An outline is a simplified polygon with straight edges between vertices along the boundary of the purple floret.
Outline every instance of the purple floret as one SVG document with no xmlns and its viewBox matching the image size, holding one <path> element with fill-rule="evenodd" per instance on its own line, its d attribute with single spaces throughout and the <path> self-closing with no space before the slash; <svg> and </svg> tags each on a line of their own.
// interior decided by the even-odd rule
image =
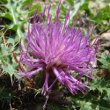
<svg viewBox="0 0 110 110">
<path fill-rule="evenodd" d="M 25 44 L 25 49 L 20 43 L 20 63 L 24 64 L 25 69 L 21 72 L 21 76 L 25 76 L 29 78 L 34 75 L 40 74 L 42 71 L 45 75 L 45 79 L 41 92 L 45 96 L 52 88 L 55 83 L 58 82 L 69 90 L 72 94 L 76 94 L 78 90 L 79 91 L 84 92 L 84 90 L 88 87 L 80 81 L 71 74 L 71 71 L 78 72 L 79 76 L 83 76 L 83 75 L 87 76 L 92 72 L 93 68 L 92 69 L 92 64 L 95 60 L 96 54 L 97 48 L 96 50 L 97 45 L 97 41 L 96 39 L 92 45 L 91 41 L 88 36 L 84 35 L 81 31 L 80 29 L 76 29 L 75 27 L 69 27 L 68 25 L 69 19 L 69 15 L 70 11 L 67 12 L 64 23 L 63 24 L 59 21 L 60 5 L 59 5 L 57 10 L 56 13 L 56 17 L 55 21 L 52 20 L 52 16 L 50 13 L 50 8 L 46 9 L 46 7 L 41 15 L 41 19 L 43 19 L 45 15 L 45 14 L 47 10 L 47 13 L 46 22 L 42 20 L 42 22 L 37 22 L 37 18 L 34 14 L 34 21 L 31 28 L 29 25 L 28 34 Z M 50 80 L 53 73 L 54 78 L 53 83 L 49 84 L 49 78 Z"/>
</svg>

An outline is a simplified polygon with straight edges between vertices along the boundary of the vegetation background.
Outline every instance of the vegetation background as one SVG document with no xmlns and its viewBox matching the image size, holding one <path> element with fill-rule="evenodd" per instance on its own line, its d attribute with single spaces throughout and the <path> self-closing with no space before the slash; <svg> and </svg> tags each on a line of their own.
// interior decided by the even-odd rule
<svg viewBox="0 0 110 110">
<path fill-rule="evenodd" d="M 40 12 L 43 10 L 44 6 L 48 6 L 51 5 L 51 11 L 54 20 L 55 15 L 55 11 L 58 5 L 58 0 L 0 0 L 0 110 L 42 110 L 42 106 L 44 102 L 45 98 L 39 94 L 40 89 L 31 86 L 29 81 L 25 80 L 25 79 L 21 81 L 17 74 L 18 72 L 18 63 L 17 59 L 19 59 L 19 45 L 20 39 L 25 39 L 26 37 L 27 31 L 28 19 L 32 17 L 37 7 L 38 12 Z M 80 19 L 82 19 L 82 23 L 80 26 L 84 33 L 88 32 L 87 31 L 88 23 L 92 26 L 94 26 L 94 30 L 90 36 L 93 40 L 97 35 L 100 39 L 100 47 L 99 51 L 97 55 L 97 62 L 94 63 L 94 67 L 93 80 L 86 80 L 86 82 L 90 87 L 89 91 L 84 94 L 78 93 L 77 95 L 73 96 L 64 89 L 60 89 L 53 92 L 47 106 L 46 110 L 110 110 L 110 0 L 62 0 L 60 19 L 63 21 L 68 8 L 71 7 L 70 21 L 71 19 L 70 26 L 73 22 L 76 28 L 78 27 Z"/>
</svg>

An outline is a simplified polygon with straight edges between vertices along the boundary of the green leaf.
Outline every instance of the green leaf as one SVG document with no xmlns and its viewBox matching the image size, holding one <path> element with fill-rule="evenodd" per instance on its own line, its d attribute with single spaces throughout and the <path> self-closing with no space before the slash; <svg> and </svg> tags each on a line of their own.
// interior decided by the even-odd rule
<svg viewBox="0 0 110 110">
<path fill-rule="evenodd" d="M 107 88 L 106 90 L 107 94 L 107 98 L 108 96 L 110 99 L 110 88 Z"/>
<path fill-rule="evenodd" d="M 100 59 L 98 59 L 102 64 L 102 68 L 108 69 L 110 72 L 110 55 L 107 55 L 103 53 L 102 54 Z"/>
<path fill-rule="evenodd" d="M 24 0 L 22 4 L 22 7 L 24 7 L 33 3 L 33 0 Z"/>
<path fill-rule="evenodd" d="M 76 14 L 80 8 L 85 2 L 85 0 L 80 0 L 82 1 L 77 1 L 72 8 L 74 9 L 70 11 L 70 20 L 74 19 L 73 18 Z"/>
<path fill-rule="evenodd" d="M 0 14 L 0 17 L 6 18 L 12 21 L 12 19 L 13 19 L 11 14 L 9 12 L 5 12 L 5 13 Z"/>
<path fill-rule="evenodd" d="M 16 69 L 15 71 L 14 65 L 7 64 L 9 65 L 3 65 L 3 69 L 7 74 L 8 72 L 11 77 L 13 74 L 16 74 Z"/>
<path fill-rule="evenodd" d="M 51 110 L 70 110 L 65 107 L 59 106 L 52 104 L 48 104 L 48 109 Z"/>
<path fill-rule="evenodd" d="M 7 42 L 9 44 L 15 45 L 13 44 L 15 43 L 13 38 L 9 38 Z"/>
<path fill-rule="evenodd" d="M 2 100 L 11 101 L 12 95 L 11 96 L 11 91 L 8 89 L 3 87 L 2 90 L 2 92 L 0 94 L 0 99 Z M 0 87 L 0 89 L 1 89 L 1 88 Z"/>
<path fill-rule="evenodd" d="M 63 6 L 65 5 L 61 5 L 61 10 L 65 16 L 67 12 L 67 8 Z"/>
<path fill-rule="evenodd" d="M 36 10 L 39 12 L 43 11 L 42 10 L 42 8 L 41 4 L 37 3 L 33 5 L 31 9 L 30 7 L 29 14 L 29 16 L 32 16 Z"/>
<path fill-rule="evenodd" d="M 8 30 L 9 29 L 16 31 L 18 27 L 18 25 L 16 24 L 12 24 L 8 26 Z"/>
<path fill-rule="evenodd" d="M 110 6 L 109 5 L 104 8 L 100 10 L 99 11 L 95 17 L 94 16 L 94 20 L 98 23 L 102 23 L 104 19 L 105 20 L 109 20 L 110 18 Z"/>
<path fill-rule="evenodd" d="M 72 6 L 74 6 L 74 0 L 67 0 L 68 3 Z"/>
<path fill-rule="evenodd" d="M 0 3 L 7 3 L 7 0 L 0 0 Z"/>
<path fill-rule="evenodd" d="M 6 56 L 9 55 L 9 51 L 8 47 L 7 47 L 3 44 L 1 44 L 1 51 L 2 55 Z"/>
</svg>

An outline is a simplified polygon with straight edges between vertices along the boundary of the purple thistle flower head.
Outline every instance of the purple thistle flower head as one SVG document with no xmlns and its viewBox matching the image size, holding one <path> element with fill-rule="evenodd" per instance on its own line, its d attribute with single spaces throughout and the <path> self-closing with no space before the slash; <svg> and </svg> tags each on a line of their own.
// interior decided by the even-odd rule
<svg viewBox="0 0 110 110">
<path fill-rule="evenodd" d="M 37 18 L 35 13 L 31 30 L 29 26 L 28 30 L 28 34 L 27 39 L 25 45 L 25 50 L 21 44 L 20 45 L 20 61 L 25 67 L 24 71 L 20 71 L 21 75 L 29 78 L 34 75 L 41 74 L 39 73 L 43 72 L 45 76 L 45 80 L 42 89 L 41 94 L 46 95 L 52 88 L 55 83 L 58 82 L 69 90 L 72 94 L 76 94 L 78 90 L 82 92 L 88 87 L 76 78 L 72 76 L 71 72 L 72 70 L 76 72 L 81 76 L 84 75 L 88 77 L 92 70 L 92 64 L 95 60 L 96 54 L 97 48 L 96 50 L 97 44 L 97 40 L 95 40 L 95 42 L 91 44 L 91 41 L 88 36 L 84 35 L 81 31 L 80 29 L 75 29 L 73 26 L 71 27 L 68 26 L 69 17 L 70 11 L 67 12 L 64 23 L 59 22 L 60 5 L 60 3 L 56 12 L 56 17 L 55 21 L 52 21 L 52 16 L 50 13 L 50 8 L 47 9 L 45 8 L 43 13 L 41 13 L 41 19 L 43 19 L 46 12 L 47 10 L 46 24 L 44 21 L 40 22 L 36 22 Z M 50 80 L 54 75 L 54 80 L 52 81 L 50 85 Z"/>
</svg>

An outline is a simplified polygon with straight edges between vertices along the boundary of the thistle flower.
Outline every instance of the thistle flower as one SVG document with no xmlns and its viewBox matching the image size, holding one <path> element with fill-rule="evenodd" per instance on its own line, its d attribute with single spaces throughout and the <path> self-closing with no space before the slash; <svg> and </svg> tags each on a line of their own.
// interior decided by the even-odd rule
<svg viewBox="0 0 110 110">
<path fill-rule="evenodd" d="M 87 86 L 80 81 L 71 74 L 71 71 L 77 72 L 80 76 L 84 76 L 82 75 L 88 76 L 92 71 L 92 64 L 95 60 L 96 54 L 97 40 L 95 40 L 95 42 L 91 44 L 91 42 L 90 38 L 82 33 L 80 29 L 81 28 L 77 29 L 74 27 L 69 27 L 68 24 L 70 11 L 67 12 L 64 23 L 59 22 L 60 5 L 60 3 L 56 12 L 56 17 L 55 21 L 52 21 L 52 16 L 50 13 L 50 8 L 46 9 L 45 7 L 44 11 L 41 14 L 41 18 L 43 19 L 46 12 L 48 12 L 48 14 L 46 18 L 46 24 L 44 21 L 40 22 L 36 22 L 37 18 L 34 14 L 34 19 L 31 30 L 29 26 L 28 31 L 28 35 L 25 44 L 25 50 L 21 44 L 20 49 L 20 61 L 25 67 L 25 69 L 21 71 L 20 72 L 22 76 L 25 76 L 29 78 L 34 75 L 40 74 L 42 72 L 44 73 L 45 77 L 44 83 L 42 87 L 41 93 L 45 96 L 48 92 L 50 90 L 51 90 L 56 81 L 57 82 L 58 82 L 69 90 L 72 94 L 76 94 L 78 90 L 79 91 L 83 92 L 86 88 Z M 49 83 L 50 80 L 53 75 L 55 77 L 54 78 L 53 82 Z"/>
</svg>

